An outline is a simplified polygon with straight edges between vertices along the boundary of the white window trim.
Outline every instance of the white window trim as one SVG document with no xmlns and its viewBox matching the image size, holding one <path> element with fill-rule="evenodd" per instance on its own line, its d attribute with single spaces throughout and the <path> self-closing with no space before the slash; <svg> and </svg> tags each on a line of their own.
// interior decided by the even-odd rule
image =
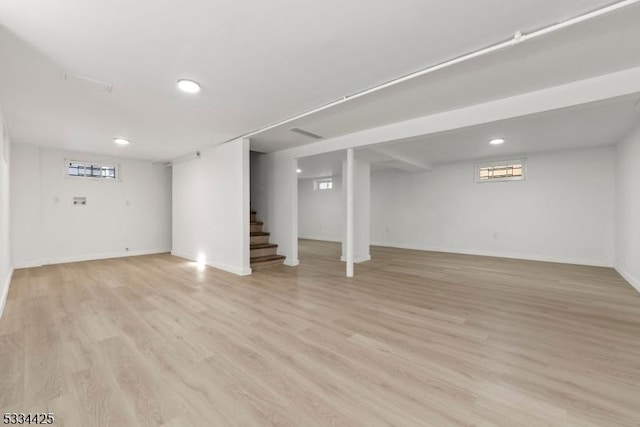
<svg viewBox="0 0 640 427">
<path fill-rule="evenodd" d="M 322 177 L 324 178 L 320 178 L 314 179 L 313 187 L 314 185 L 314 190 L 319 191 L 325 191 L 332 190 L 336 187 L 333 186 L 333 177 Z M 326 188 L 324 189 L 320 188 L 320 184 L 325 182 L 330 182 L 331 184 L 331 188 Z"/>
<path fill-rule="evenodd" d="M 79 180 L 80 179 L 101 181 L 102 182 L 122 182 L 121 167 L 120 163 L 115 162 L 101 161 L 83 160 L 73 159 L 65 159 L 64 161 L 63 176 L 67 179 Z M 80 163 L 97 165 L 104 166 L 115 167 L 116 173 L 115 179 L 107 179 L 103 177 L 83 176 L 72 176 L 68 174 L 68 167 L 69 163 Z"/>
<path fill-rule="evenodd" d="M 526 158 L 515 158 L 517 159 L 498 160 L 492 161 L 488 161 L 475 164 L 475 182 L 478 183 L 503 182 L 512 181 L 522 181 L 526 180 L 527 172 L 527 165 Z M 505 164 L 522 164 L 522 176 L 513 177 L 495 178 L 484 180 L 480 180 L 480 169 L 485 167 L 503 165 Z"/>
</svg>

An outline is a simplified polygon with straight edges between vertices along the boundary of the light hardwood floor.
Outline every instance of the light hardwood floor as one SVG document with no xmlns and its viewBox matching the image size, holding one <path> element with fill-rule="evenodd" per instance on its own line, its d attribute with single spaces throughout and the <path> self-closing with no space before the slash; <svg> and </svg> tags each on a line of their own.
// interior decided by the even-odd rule
<svg viewBox="0 0 640 427">
<path fill-rule="evenodd" d="M 0 328 L 0 412 L 55 412 L 57 426 L 307 426 L 324 425 L 369 426 L 636 426 L 640 425 L 640 295 L 611 269 L 379 248 L 372 248 L 373 261 L 356 266 L 356 279 L 346 280 L 337 244 L 301 240 L 299 268 L 278 267 L 241 278 L 167 255 L 147 256 L 42 267 L 16 271 Z"/>
</svg>

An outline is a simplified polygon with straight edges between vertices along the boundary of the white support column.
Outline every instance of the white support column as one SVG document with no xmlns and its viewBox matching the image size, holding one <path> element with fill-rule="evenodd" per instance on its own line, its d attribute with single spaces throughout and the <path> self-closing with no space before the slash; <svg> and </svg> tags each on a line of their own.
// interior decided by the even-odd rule
<svg viewBox="0 0 640 427">
<path fill-rule="evenodd" d="M 354 277 L 354 150 L 351 148 L 347 150 L 346 175 L 345 179 L 346 193 L 346 277 Z"/>
</svg>

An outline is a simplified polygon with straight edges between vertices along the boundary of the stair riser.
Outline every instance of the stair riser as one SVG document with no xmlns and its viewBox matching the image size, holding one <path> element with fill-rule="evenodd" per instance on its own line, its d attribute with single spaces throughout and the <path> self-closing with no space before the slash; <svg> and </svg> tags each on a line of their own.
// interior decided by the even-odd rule
<svg viewBox="0 0 640 427">
<path fill-rule="evenodd" d="M 262 232 L 262 225 L 260 224 L 253 224 L 251 225 L 250 226 L 250 231 L 253 232 Z"/>
<path fill-rule="evenodd" d="M 267 235 L 263 235 L 265 236 L 252 236 L 250 239 L 250 243 L 253 244 L 262 244 L 269 243 L 269 236 Z"/>
<path fill-rule="evenodd" d="M 257 221 L 256 216 L 256 214 L 250 214 L 250 222 L 255 222 Z"/>
<path fill-rule="evenodd" d="M 251 249 L 250 254 L 251 257 L 259 257 L 272 255 L 276 255 L 277 253 L 277 247 L 268 247 L 270 248 Z"/>
<path fill-rule="evenodd" d="M 271 267 L 281 265 L 283 264 L 283 260 L 275 260 L 273 261 L 264 262 L 256 263 L 252 263 L 251 266 L 252 270 L 257 270 Z"/>
</svg>

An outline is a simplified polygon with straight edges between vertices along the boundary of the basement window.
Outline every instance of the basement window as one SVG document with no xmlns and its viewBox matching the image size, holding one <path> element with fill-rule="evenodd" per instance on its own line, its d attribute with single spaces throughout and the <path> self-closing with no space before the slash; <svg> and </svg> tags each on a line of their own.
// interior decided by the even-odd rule
<svg viewBox="0 0 640 427">
<path fill-rule="evenodd" d="M 333 185 L 332 178 L 324 178 L 322 179 L 318 179 L 314 181 L 314 189 L 317 190 L 329 190 L 333 189 Z"/>
<path fill-rule="evenodd" d="M 525 179 L 525 159 L 519 159 L 517 160 L 499 161 L 476 164 L 476 170 L 475 175 L 477 183 L 487 182 L 508 181 L 516 181 Z"/>
<path fill-rule="evenodd" d="M 65 175 L 69 177 L 92 178 L 97 179 L 114 180 L 119 179 L 119 164 L 108 164 L 83 161 L 65 160 Z"/>
</svg>

